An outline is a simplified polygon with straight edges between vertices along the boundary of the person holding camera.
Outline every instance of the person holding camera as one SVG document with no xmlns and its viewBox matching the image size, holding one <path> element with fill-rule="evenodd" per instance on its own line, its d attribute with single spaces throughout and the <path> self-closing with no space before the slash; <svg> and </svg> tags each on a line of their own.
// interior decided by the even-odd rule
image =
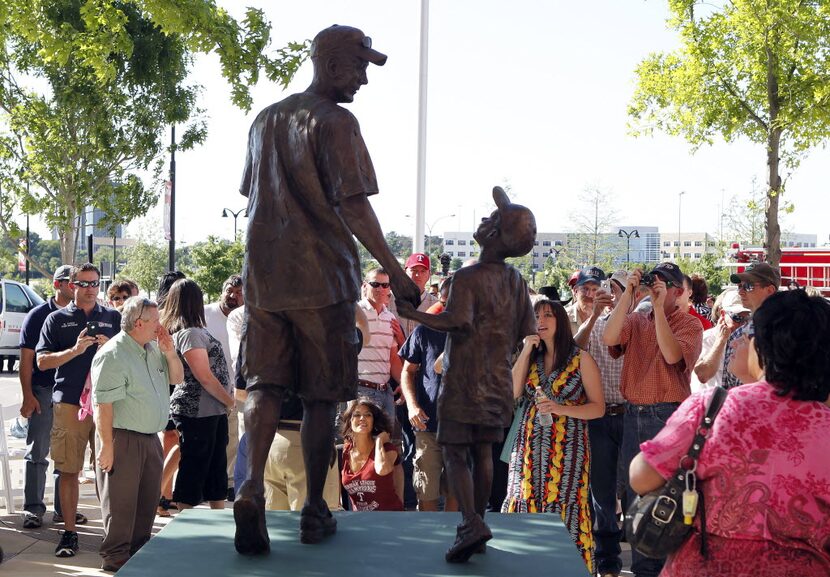
<svg viewBox="0 0 830 577">
<path fill-rule="evenodd" d="M 678 306 L 678 300 L 684 292 L 682 271 L 675 263 L 663 262 L 645 275 L 637 268 L 629 274 L 625 290 L 607 323 L 603 337 L 603 341 L 612 357 L 624 357 L 620 385 L 621 392 L 627 403 L 623 425 L 622 460 L 626 472 L 634 457 L 639 453 L 640 444 L 656 436 L 676 409 L 690 394 L 691 373 L 702 349 L 702 327 L 699 321 Z M 638 577 L 657 577 L 665 560 L 649 559 L 632 550 L 632 571 Z M 653 306 L 650 312 L 635 312 L 627 314 L 633 295 L 642 283 L 648 287 Z M 626 493 L 628 505 L 637 496 L 628 486 Z"/>
<path fill-rule="evenodd" d="M 61 471 L 59 490 L 65 530 L 54 553 L 59 557 L 73 557 L 78 551 L 78 536 L 75 530 L 77 521 L 86 522 L 83 516 L 76 517 L 79 493 L 78 474 L 84 469 L 86 444 L 94 448 L 94 424 L 91 414 L 80 412 L 81 398 L 89 379 L 92 360 L 98 348 L 120 331 L 121 317 L 119 312 L 100 305 L 97 301 L 101 273 L 91 262 L 73 268 L 70 279 L 74 299 L 67 306 L 50 314 L 45 321 L 36 350 L 38 368 L 43 371 L 56 369 L 52 398 L 53 404 L 53 423 L 50 445 L 55 468 Z"/>
</svg>

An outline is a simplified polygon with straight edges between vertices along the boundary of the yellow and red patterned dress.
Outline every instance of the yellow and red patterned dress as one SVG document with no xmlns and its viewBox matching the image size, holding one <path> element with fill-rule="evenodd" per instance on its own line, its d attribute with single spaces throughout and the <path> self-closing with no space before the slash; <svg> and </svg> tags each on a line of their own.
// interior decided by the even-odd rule
<svg viewBox="0 0 830 577">
<path fill-rule="evenodd" d="M 590 458 L 587 420 L 555 415 L 552 426 L 540 426 L 537 421 L 534 399 L 535 388 L 538 384 L 549 398 L 562 405 L 580 405 L 587 401 L 580 370 L 580 350 L 574 346 L 563 369 L 544 376 L 543 354 L 531 366 L 524 393 L 526 399 L 517 436 L 512 448 L 509 469 L 507 495 L 502 508 L 502 513 L 559 513 L 582 557 L 590 574 L 594 575 L 592 525 L 589 502 L 590 498 L 589 478 Z"/>
</svg>

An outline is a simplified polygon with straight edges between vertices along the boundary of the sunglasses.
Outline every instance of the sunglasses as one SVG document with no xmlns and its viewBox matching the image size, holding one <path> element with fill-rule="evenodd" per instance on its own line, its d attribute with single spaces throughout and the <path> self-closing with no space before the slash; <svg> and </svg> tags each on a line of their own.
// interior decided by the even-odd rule
<svg viewBox="0 0 830 577">
<path fill-rule="evenodd" d="M 749 317 L 745 315 L 738 313 L 730 313 L 729 315 L 732 321 L 738 323 L 743 323 L 747 321 Z"/>
<path fill-rule="evenodd" d="M 100 280 L 90 281 L 77 280 L 70 283 L 81 288 L 95 288 L 100 286 Z"/>
<path fill-rule="evenodd" d="M 758 285 L 755 283 L 747 281 L 738 284 L 738 289 L 742 289 L 746 292 L 751 292 L 755 290 L 755 289 Z"/>
<path fill-rule="evenodd" d="M 373 288 L 382 288 L 387 289 L 391 286 L 389 282 L 383 282 L 371 281 L 367 283 L 367 284 Z"/>
</svg>

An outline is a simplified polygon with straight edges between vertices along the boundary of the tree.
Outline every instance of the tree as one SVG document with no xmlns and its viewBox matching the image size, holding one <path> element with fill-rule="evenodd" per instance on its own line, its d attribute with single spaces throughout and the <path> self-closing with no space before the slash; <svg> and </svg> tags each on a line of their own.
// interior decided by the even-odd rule
<svg viewBox="0 0 830 577">
<path fill-rule="evenodd" d="M 777 267 L 781 256 L 779 216 L 780 199 L 786 188 L 782 172 L 791 173 L 810 149 L 825 142 L 830 134 L 830 69 L 827 65 L 827 54 L 830 49 L 830 13 L 825 2 L 806 2 L 802 0 L 748 0 L 702 5 L 692 0 L 669 0 L 670 26 L 681 34 L 681 46 L 674 52 L 649 55 L 637 68 L 639 82 L 628 111 L 638 125 L 632 130 L 637 135 L 650 133 L 655 129 L 684 137 L 695 149 L 703 144 L 711 144 L 718 134 L 728 143 L 743 138 L 765 146 L 768 176 L 765 204 L 765 246 L 769 263 Z"/>
<path fill-rule="evenodd" d="M 187 275 L 197 282 L 210 302 L 217 299 L 221 293 L 222 285 L 225 280 L 233 274 L 241 274 L 242 270 L 245 250 L 244 244 L 239 240 L 233 242 L 210 235 L 207 240 L 193 245 L 191 249 L 191 254 L 193 266 L 192 270 L 183 270 Z"/>
<path fill-rule="evenodd" d="M 765 191 L 757 186 L 756 179 L 753 178 L 751 190 L 745 195 L 732 197 L 727 211 L 723 216 L 726 221 L 729 235 L 728 239 L 749 246 L 763 246 L 765 238 L 765 208 L 767 196 Z M 787 214 L 792 213 L 794 206 L 785 200 L 780 208 L 782 213 Z"/>
<path fill-rule="evenodd" d="M 167 271 L 167 248 L 160 244 L 139 240 L 135 245 L 124 250 L 124 258 L 128 264 L 119 272 L 118 277 L 127 277 L 135 281 L 143 289 L 150 295 L 157 290 L 160 278 Z"/>
<path fill-rule="evenodd" d="M 617 213 L 613 205 L 612 195 L 596 187 L 587 187 L 579 197 L 580 208 L 571 212 L 570 217 L 575 229 L 574 233 L 568 235 L 568 252 L 580 268 L 585 266 L 600 265 L 610 263 L 617 245 L 616 238 L 608 234 L 617 217 Z"/>
<path fill-rule="evenodd" d="M 168 125 L 186 125 L 179 137 L 179 148 L 188 148 L 204 140 L 207 131 L 202 111 L 195 104 L 200 87 L 186 84 L 194 53 L 216 52 L 231 88 L 231 100 L 245 110 L 252 104 L 247 86 L 257 83 L 261 69 L 271 80 L 286 85 L 307 53 L 307 43 L 291 43 L 272 58 L 265 53 L 269 43 L 270 25 L 260 10 L 248 9 L 243 23 L 237 22 L 211 0 L 44 0 L 40 2 L 4 0 L 0 9 L 0 143 L 0 184 L 5 192 L 0 207 L 0 229 L 9 239 L 20 237 L 18 225 L 11 219 L 11 208 L 17 206 L 26 214 L 41 214 L 49 226 L 59 229 L 63 262 L 73 262 L 80 212 L 88 205 L 104 210 L 103 226 L 113 226 L 143 214 L 154 205 L 162 186 L 144 183 L 138 174 L 151 169 L 157 179 L 161 172 Z M 37 92 L 23 84 L 32 81 L 43 89 Z"/>
</svg>

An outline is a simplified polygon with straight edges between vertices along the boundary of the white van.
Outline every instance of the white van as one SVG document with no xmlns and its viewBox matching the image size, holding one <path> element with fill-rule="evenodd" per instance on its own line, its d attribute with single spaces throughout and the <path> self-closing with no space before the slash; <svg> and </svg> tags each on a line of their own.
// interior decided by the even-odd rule
<svg viewBox="0 0 830 577">
<path fill-rule="evenodd" d="M 19 345 L 20 335 L 24 319 L 29 311 L 45 301 L 28 286 L 12 280 L 0 279 L 0 357 L 12 357 L 19 360 Z"/>
</svg>

